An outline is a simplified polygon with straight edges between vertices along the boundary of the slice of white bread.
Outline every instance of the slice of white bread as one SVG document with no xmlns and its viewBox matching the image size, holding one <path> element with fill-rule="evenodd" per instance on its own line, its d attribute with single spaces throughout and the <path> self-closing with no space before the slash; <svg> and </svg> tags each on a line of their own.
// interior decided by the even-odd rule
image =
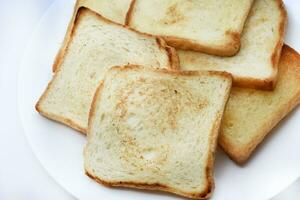
<svg viewBox="0 0 300 200">
<path fill-rule="evenodd" d="M 210 54 L 222 56 L 232 56 L 238 52 L 240 45 L 240 37 L 247 17 L 253 2 L 253 0 L 244 0 L 240 1 L 236 0 L 228 0 L 224 1 L 216 0 L 168 0 L 164 1 L 158 0 L 134 0 L 127 15 L 126 24 L 139 31 L 147 33 L 161 36 L 166 40 L 168 44 L 177 48 L 181 49 L 198 51 Z"/>
<path fill-rule="evenodd" d="M 234 161 L 241 164 L 246 161 L 258 145 L 272 129 L 276 125 L 293 109 L 300 103 L 300 55 L 288 46 L 284 46 L 280 60 L 278 78 L 278 83 L 274 91 L 261 91 L 252 89 L 238 88 L 233 88 L 231 94 L 223 119 L 219 143 L 220 145 Z"/>
<path fill-rule="evenodd" d="M 86 132 L 88 121 L 88 115 L 94 94 L 100 81 L 101 81 L 106 70 L 115 65 L 138 64 L 144 64 L 150 67 L 167 68 L 176 68 L 178 65 L 178 58 L 174 49 L 167 46 L 162 39 L 149 36 L 138 33 L 107 20 L 94 12 L 85 8 L 81 8 L 78 13 L 77 17 L 70 41 L 60 62 L 60 66 L 46 90 L 38 102 L 36 106 L 37 111 L 49 118 L 66 124 L 84 133 Z"/>
<path fill-rule="evenodd" d="M 283 42 L 284 34 L 287 17 L 282 0 L 256 0 L 250 13 L 247 21 L 244 30 L 241 40 L 241 48 L 238 54 L 232 57 L 220 57 L 188 51 L 178 51 L 183 71 L 184 70 L 210 70 L 225 71 L 231 73 L 233 76 L 233 85 L 236 86 L 261 89 L 273 89 L 276 82 L 277 72 L 277 67 Z"/>
<path fill-rule="evenodd" d="M 100 183 L 110 186 L 120 186 L 152 190 L 161 190 L 196 199 L 204 199 L 209 197 L 213 191 L 214 186 L 213 175 L 213 168 L 214 154 L 221 120 L 226 103 L 229 96 L 231 85 L 231 76 L 225 73 L 207 72 L 190 72 L 159 70 L 153 70 L 135 66 L 126 66 L 128 67 L 113 68 L 108 72 L 104 81 L 99 87 L 93 101 L 89 119 L 88 140 L 84 153 L 84 158 L 86 174 Z"/>
<path fill-rule="evenodd" d="M 77 0 L 74 8 L 73 15 L 69 24 L 63 43 L 55 59 L 53 67 L 53 71 L 55 72 L 55 71 L 59 65 L 59 62 L 63 56 L 71 36 L 74 23 L 77 13 L 78 9 L 81 7 L 85 7 L 90 9 L 98 13 L 108 19 L 118 23 L 121 24 L 125 24 L 126 15 L 129 9 L 132 0 Z"/>
</svg>

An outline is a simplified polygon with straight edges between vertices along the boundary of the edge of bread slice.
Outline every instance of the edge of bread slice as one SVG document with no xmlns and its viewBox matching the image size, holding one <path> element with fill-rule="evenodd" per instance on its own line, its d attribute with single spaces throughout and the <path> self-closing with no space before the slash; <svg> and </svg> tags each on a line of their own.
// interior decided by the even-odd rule
<svg viewBox="0 0 300 200">
<path fill-rule="evenodd" d="M 105 18 L 91 10 L 81 7 L 78 12 L 69 42 L 63 55 L 57 64 L 58 69 L 43 94 L 38 101 L 36 105 L 36 109 L 39 113 L 48 118 L 65 124 L 85 134 L 87 128 L 89 108 L 96 90 L 99 82 L 104 76 L 105 71 L 111 67 L 116 65 L 135 64 L 147 64 L 147 66 L 175 69 L 179 68 L 179 62 L 178 57 L 174 48 L 167 46 L 165 42 L 160 38 L 139 33 Z"/>
<path fill-rule="evenodd" d="M 219 1 L 206 2 L 204 1 L 192 1 L 176 0 L 163 2 L 142 0 L 133 0 L 128 11 L 126 19 L 126 24 L 139 31 L 163 37 L 169 45 L 179 49 L 190 50 L 221 56 L 233 56 L 240 50 L 240 40 L 244 25 L 254 0 L 240 1 L 231 1 L 223 2 L 223 7 L 228 5 L 228 10 L 220 8 Z M 210 22 L 205 21 L 207 20 L 213 20 L 218 14 L 223 15 L 223 19 L 221 16 Z M 144 18 L 149 21 L 139 21 Z M 159 8 L 152 7 L 159 4 Z M 216 13 L 213 13 L 212 9 L 220 9 L 213 11 Z M 201 25 L 197 25 L 196 22 L 201 23 Z M 199 7 L 199 11 L 195 9 Z M 191 23 L 195 23 L 193 27 Z M 208 30 L 205 32 L 201 30 Z"/>
<path fill-rule="evenodd" d="M 88 134 L 88 140 L 84 152 L 84 159 L 86 175 L 105 186 L 116 187 L 126 187 L 150 190 L 160 190 L 195 199 L 206 199 L 210 197 L 214 189 L 213 170 L 214 157 L 221 120 L 230 91 L 232 78 L 230 74 L 219 72 L 198 72 L 170 71 L 162 69 L 156 70 L 133 65 L 122 67 L 114 67 L 106 73 L 106 78 L 100 84 L 94 97 L 90 112 Z M 186 153 L 183 148 L 198 143 L 204 144 L 193 148 L 186 148 Z M 212 83 L 216 90 L 210 90 L 205 87 Z M 202 126 L 208 127 L 207 133 L 199 131 Z M 201 116 L 206 111 L 213 108 L 210 115 Z M 182 128 L 183 120 L 176 118 L 180 116 L 187 117 Z M 197 130 L 187 129 L 187 127 L 194 127 L 193 124 L 197 124 Z M 186 101 L 190 102 L 191 110 L 185 107 Z M 182 162 L 181 160 L 190 156 L 191 154 L 195 155 L 189 159 Z M 189 114 L 193 115 L 197 113 L 198 117 L 190 118 Z M 210 100 L 219 102 L 206 102 L 209 95 Z M 195 180 L 189 185 L 184 185 L 191 180 Z M 189 131 L 189 135 L 184 134 L 184 130 Z M 199 123 L 198 118 L 202 118 L 203 122 Z M 155 118 L 162 118 L 162 120 L 155 120 Z"/>
<path fill-rule="evenodd" d="M 81 7 L 85 7 L 94 11 L 107 18 L 108 19 L 120 24 L 125 24 L 126 15 L 129 8 L 132 0 L 100 0 L 102 1 L 94 0 L 76 0 L 76 2 L 73 10 L 73 14 L 68 26 L 67 31 L 63 40 L 63 42 L 56 56 L 54 61 L 52 69 L 54 73 L 58 67 L 60 61 L 63 56 L 66 49 L 69 41 L 72 34 L 72 30 L 75 23 L 76 16 L 78 11 Z M 114 9 L 110 9 L 109 12 L 105 12 L 109 4 L 112 4 L 114 7 Z"/>
<path fill-rule="evenodd" d="M 225 71 L 233 75 L 233 86 L 267 90 L 271 90 L 275 88 L 277 77 L 277 68 L 283 43 L 287 18 L 287 14 L 282 0 L 271 0 L 267 1 L 261 0 L 256 0 L 251 10 L 245 25 L 241 40 L 241 49 L 234 57 L 220 57 L 189 51 L 178 51 L 181 63 L 182 70 L 206 70 Z"/>
<path fill-rule="evenodd" d="M 233 160 L 239 164 L 242 164 L 246 162 L 252 154 L 256 148 L 277 124 L 293 110 L 300 102 L 300 55 L 294 50 L 286 45 L 283 48 L 279 66 L 278 83 L 274 91 L 261 91 L 252 89 L 238 88 L 233 88 L 223 118 L 223 123 L 221 129 L 219 144 L 229 156 Z"/>
</svg>

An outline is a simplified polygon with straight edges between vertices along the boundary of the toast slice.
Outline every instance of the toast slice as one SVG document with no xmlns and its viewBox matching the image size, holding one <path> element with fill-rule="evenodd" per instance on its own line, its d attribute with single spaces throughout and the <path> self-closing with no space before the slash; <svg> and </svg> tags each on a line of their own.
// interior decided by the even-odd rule
<svg viewBox="0 0 300 200">
<path fill-rule="evenodd" d="M 121 24 L 125 24 L 126 15 L 129 9 L 132 0 L 77 0 L 74 8 L 73 15 L 69 24 L 63 43 L 55 59 L 53 67 L 53 72 L 56 72 L 55 71 L 59 65 L 59 62 L 63 56 L 66 48 L 70 39 L 72 33 L 71 33 L 73 28 L 75 19 L 79 8 L 81 7 L 85 7 L 94 11 L 98 13 L 108 19 L 118 23 Z"/>
<path fill-rule="evenodd" d="M 168 44 L 177 48 L 181 49 L 198 51 L 210 54 L 222 56 L 232 56 L 238 52 L 240 45 L 240 37 L 245 22 L 253 2 L 253 0 L 245 0 L 241 1 L 233 0 L 222 1 L 218 0 L 188 0 L 170 0 L 166 1 L 154 0 L 134 0 L 131 5 L 130 9 L 127 16 L 126 24 L 139 31 L 147 33 L 161 36 L 166 40 Z"/>
<path fill-rule="evenodd" d="M 186 72 L 148 69 L 136 66 L 129 66 L 120 68 L 112 68 L 107 74 L 105 80 L 99 87 L 94 98 L 89 118 L 88 141 L 84 153 L 84 158 L 86 174 L 100 183 L 110 186 L 118 186 L 152 190 L 161 190 L 196 199 L 204 199 L 210 196 L 214 188 L 213 173 L 213 162 L 218 133 L 223 111 L 229 95 L 231 86 L 231 76 L 225 73 L 211 72 Z"/>
<path fill-rule="evenodd" d="M 178 65 L 178 58 L 174 49 L 167 46 L 162 39 L 149 36 L 138 33 L 107 20 L 94 12 L 85 8 L 81 8 L 76 19 L 72 35 L 60 64 L 59 70 L 55 74 L 36 106 L 37 111 L 49 118 L 70 126 L 75 129 L 85 133 L 88 125 L 88 115 L 94 94 L 100 81 L 101 81 L 106 70 L 115 65 L 138 64 L 144 64 L 150 67 L 165 68 L 176 68 Z"/>
<path fill-rule="evenodd" d="M 182 69 L 187 70 L 210 70 L 225 71 L 231 73 L 233 76 L 233 85 L 243 87 L 269 90 L 273 89 L 276 82 L 277 72 L 277 67 L 284 38 L 285 26 L 287 20 L 287 16 L 282 0 L 256 0 L 247 20 L 241 40 L 241 48 L 237 55 L 230 57 L 220 57 L 188 51 L 179 51 L 178 53 L 180 58 Z"/>
<path fill-rule="evenodd" d="M 221 131 L 219 143 L 228 155 L 236 162 L 240 164 L 245 163 L 257 146 L 271 130 L 275 126 L 293 109 L 300 103 L 300 55 L 288 46 L 284 46 L 281 57 L 279 66 L 278 83 L 274 91 L 263 91 L 241 88 L 233 88 L 231 94 L 224 116 Z"/>
</svg>

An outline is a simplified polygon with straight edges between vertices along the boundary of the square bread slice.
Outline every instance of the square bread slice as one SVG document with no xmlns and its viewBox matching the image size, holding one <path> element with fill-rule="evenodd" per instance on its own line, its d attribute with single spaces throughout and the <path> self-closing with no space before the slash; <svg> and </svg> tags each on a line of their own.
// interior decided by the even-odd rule
<svg viewBox="0 0 300 200">
<path fill-rule="evenodd" d="M 277 76 L 277 67 L 284 38 L 285 26 L 287 20 L 287 16 L 282 0 L 256 0 L 247 20 L 241 40 L 241 48 L 237 55 L 230 57 L 221 57 L 188 51 L 178 51 L 182 69 L 185 70 L 208 70 L 225 71 L 231 73 L 233 76 L 233 85 L 243 87 L 269 90 L 274 88 Z"/>
<path fill-rule="evenodd" d="M 70 126 L 75 129 L 85 133 L 88 125 L 88 115 L 94 94 L 100 81 L 101 81 L 106 70 L 113 66 L 119 65 L 136 64 L 144 64 L 150 67 L 165 68 L 178 68 L 178 58 L 176 52 L 173 48 L 167 46 L 162 39 L 138 33 L 108 20 L 90 10 L 82 7 L 78 12 L 71 38 L 60 62 L 60 66 L 46 90 L 38 102 L 36 106 L 37 111 L 49 118 Z"/>
<path fill-rule="evenodd" d="M 159 0 L 134 0 L 127 15 L 126 24 L 139 31 L 160 36 L 164 38 L 168 44 L 177 48 L 181 49 L 198 51 L 210 54 L 222 56 L 232 56 L 238 52 L 240 45 L 240 37 L 245 22 L 254 0 L 244 0 L 240 1 L 236 0 L 228 0 L 224 1 L 220 0 L 167 0 L 163 1 Z"/>
<path fill-rule="evenodd" d="M 57 69 L 59 61 L 64 54 L 65 49 L 67 46 L 71 36 L 74 23 L 78 10 L 81 7 L 85 7 L 94 11 L 106 18 L 120 24 L 125 24 L 126 15 L 129 9 L 132 0 L 77 0 L 74 8 L 73 15 L 69 24 L 63 43 L 55 59 L 53 67 L 53 73 Z"/>
<path fill-rule="evenodd" d="M 214 154 L 221 120 L 231 87 L 231 76 L 225 73 L 207 72 L 186 72 L 148 69 L 136 66 L 128 66 L 119 68 L 115 67 L 108 72 L 104 81 L 99 87 L 93 101 L 89 119 L 88 140 L 84 153 L 84 158 L 86 174 L 100 183 L 110 186 L 121 186 L 141 189 L 160 190 L 169 192 L 196 199 L 204 199 L 210 196 L 214 188 L 213 169 Z"/>
<path fill-rule="evenodd" d="M 233 88 L 224 114 L 220 137 L 219 144 L 234 161 L 241 164 L 248 160 L 248 159 L 257 146 L 271 130 L 275 126 L 292 110 L 300 103 L 300 55 L 288 46 L 284 46 L 281 57 L 279 66 L 278 83 L 274 91 L 261 91 L 252 89 L 238 88 Z"/>
</svg>

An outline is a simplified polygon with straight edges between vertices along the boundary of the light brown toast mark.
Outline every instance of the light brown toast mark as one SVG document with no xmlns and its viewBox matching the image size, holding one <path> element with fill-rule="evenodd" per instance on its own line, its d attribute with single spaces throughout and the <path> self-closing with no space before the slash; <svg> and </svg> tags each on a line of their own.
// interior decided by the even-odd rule
<svg viewBox="0 0 300 200">
<path fill-rule="evenodd" d="M 185 20 L 185 19 L 184 15 L 180 12 L 178 7 L 178 3 L 176 3 L 174 4 L 167 9 L 165 18 L 161 19 L 160 22 L 161 24 L 166 25 L 173 25 L 180 22 Z"/>
</svg>

